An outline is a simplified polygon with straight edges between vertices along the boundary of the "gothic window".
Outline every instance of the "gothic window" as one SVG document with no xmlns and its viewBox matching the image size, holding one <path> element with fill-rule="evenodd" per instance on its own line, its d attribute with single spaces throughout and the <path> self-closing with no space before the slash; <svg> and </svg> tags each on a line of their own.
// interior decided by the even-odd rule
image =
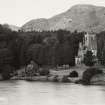
<svg viewBox="0 0 105 105">
<path fill-rule="evenodd" d="M 85 41 L 87 41 L 87 37 L 85 37 Z"/>
</svg>

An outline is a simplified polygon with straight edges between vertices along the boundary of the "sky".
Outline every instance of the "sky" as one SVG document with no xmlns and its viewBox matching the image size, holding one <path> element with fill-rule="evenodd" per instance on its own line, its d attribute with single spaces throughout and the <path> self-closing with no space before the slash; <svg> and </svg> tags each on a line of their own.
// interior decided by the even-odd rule
<svg viewBox="0 0 105 105">
<path fill-rule="evenodd" d="M 99 6 L 105 6 L 105 0 L 0 0 L 0 24 L 2 24 L 6 23 L 18 26 L 21 26 L 32 19 L 43 18 L 49 18 L 55 15 L 66 11 L 72 7 L 73 5 L 80 4 L 91 4 Z"/>
</svg>

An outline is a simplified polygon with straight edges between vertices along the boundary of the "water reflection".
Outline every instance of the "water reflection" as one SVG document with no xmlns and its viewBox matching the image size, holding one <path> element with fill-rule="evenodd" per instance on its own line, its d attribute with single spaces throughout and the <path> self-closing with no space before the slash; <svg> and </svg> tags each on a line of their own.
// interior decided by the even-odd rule
<svg viewBox="0 0 105 105">
<path fill-rule="evenodd" d="M 42 82 L 35 82 L 17 81 L 1 81 L 0 84 L 0 105 L 104 105 L 105 103 L 105 86 L 87 86 L 71 84 L 58 83 Z"/>
</svg>

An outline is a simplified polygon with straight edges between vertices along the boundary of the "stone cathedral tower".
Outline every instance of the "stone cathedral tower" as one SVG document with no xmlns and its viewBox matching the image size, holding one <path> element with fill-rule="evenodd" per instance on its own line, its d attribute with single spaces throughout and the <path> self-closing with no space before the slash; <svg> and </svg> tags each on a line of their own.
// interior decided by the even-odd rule
<svg viewBox="0 0 105 105">
<path fill-rule="evenodd" d="M 84 57 L 84 53 L 85 55 L 87 51 L 92 51 L 92 52 L 95 58 L 96 56 L 97 58 L 97 44 L 96 35 L 92 33 L 88 33 L 84 35 L 83 43 L 79 43 L 79 47 L 78 54 L 75 58 L 75 61 L 76 65 L 80 65 L 83 61 Z"/>
</svg>

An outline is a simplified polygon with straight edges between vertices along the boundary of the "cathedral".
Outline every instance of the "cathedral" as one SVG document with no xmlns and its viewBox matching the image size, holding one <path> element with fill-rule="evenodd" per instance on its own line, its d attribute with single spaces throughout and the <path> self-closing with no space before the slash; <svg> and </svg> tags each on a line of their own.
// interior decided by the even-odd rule
<svg viewBox="0 0 105 105">
<path fill-rule="evenodd" d="M 97 44 L 96 35 L 92 33 L 88 33 L 84 35 L 83 42 L 80 42 L 79 45 L 78 55 L 75 57 L 75 64 L 77 65 L 81 65 L 83 61 L 84 57 L 84 53 L 85 55 L 87 51 L 92 51 L 93 54 L 96 58 L 97 56 Z"/>
</svg>

